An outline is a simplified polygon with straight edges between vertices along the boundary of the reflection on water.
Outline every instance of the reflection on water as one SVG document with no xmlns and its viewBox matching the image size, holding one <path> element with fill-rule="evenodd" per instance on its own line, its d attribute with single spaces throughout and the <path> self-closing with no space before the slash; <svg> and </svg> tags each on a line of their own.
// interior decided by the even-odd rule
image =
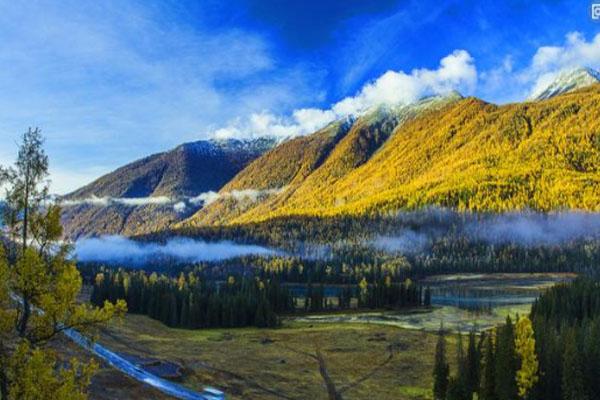
<svg viewBox="0 0 600 400">
<path fill-rule="evenodd" d="M 362 323 L 397 326 L 403 328 L 436 331 L 443 322 L 445 329 L 464 332 L 473 329 L 480 331 L 491 328 L 504 321 L 507 315 L 513 316 L 527 314 L 530 309 L 530 305 L 542 292 L 558 283 L 569 281 L 576 277 L 572 274 L 511 274 L 473 275 L 451 275 L 432 277 L 420 282 L 424 287 L 431 287 L 433 310 L 416 310 L 414 312 L 398 311 L 356 312 L 333 314 L 310 315 L 290 318 L 297 321 L 316 323 Z M 325 287 L 333 297 L 339 286 Z M 295 288 L 297 294 L 302 294 L 304 289 L 300 286 Z"/>
<path fill-rule="evenodd" d="M 532 275 L 514 274 L 496 276 L 488 275 L 460 275 L 453 279 L 447 276 L 443 277 L 433 277 L 426 280 L 421 284 L 430 287 L 432 294 L 432 304 L 452 306 L 464 309 L 486 311 L 496 307 L 527 304 L 531 304 L 542 292 L 556 284 L 572 280 L 575 276 L 564 274 L 538 274 Z"/>
</svg>

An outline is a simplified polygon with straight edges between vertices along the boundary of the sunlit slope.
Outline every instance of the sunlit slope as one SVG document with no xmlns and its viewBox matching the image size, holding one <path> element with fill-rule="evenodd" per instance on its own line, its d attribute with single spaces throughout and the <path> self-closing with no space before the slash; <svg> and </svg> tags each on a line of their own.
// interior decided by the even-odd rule
<svg viewBox="0 0 600 400">
<path fill-rule="evenodd" d="M 189 222 L 200 225 L 229 222 L 246 213 L 256 214 L 267 214 L 280 207 L 285 207 L 289 198 L 310 195 L 315 188 L 329 187 L 355 169 L 369 160 L 388 139 L 396 127 L 423 112 L 441 108 L 462 98 L 458 93 L 453 92 L 448 95 L 428 98 L 408 106 L 382 107 L 376 108 L 354 121 L 338 122 L 314 134 L 286 142 L 256 160 L 238 174 L 221 192 L 237 190 L 283 188 L 279 195 L 266 197 L 254 202 L 243 202 L 229 198 L 220 200 L 199 211 Z"/>
<path fill-rule="evenodd" d="M 299 215 L 324 215 L 378 213 L 401 209 L 411 209 L 429 205 L 436 205 L 468 210 L 506 211 L 530 208 L 538 210 L 577 209 L 600 211 L 600 84 L 585 89 L 537 102 L 496 106 L 474 98 L 464 99 L 401 124 L 379 150 L 366 162 L 334 182 L 306 181 L 303 186 L 286 195 L 285 201 L 251 209 L 229 222 L 236 223 L 258 221 L 280 216 Z"/>
<path fill-rule="evenodd" d="M 252 162 L 221 189 L 219 193 L 228 193 L 238 190 L 261 190 L 289 188 L 300 185 L 311 173 L 321 165 L 335 146 L 348 131 L 350 125 L 350 121 L 338 121 L 311 135 L 294 138 L 280 144 Z M 264 203 L 271 204 L 271 208 L 277 208 L 285 196 L 269 196 L 260 202 L 240 201 L 233 198 L 223 197 L 199 210 L 193 217 L 196 224 L 207 224 L 230 221 L 248 209 Z"/>
<path fill-rule="evenodd" d="M 430 112 L 434 110 L 443 108 L 452 103 L 458 101 L 463 98 L 457 93 L 453 93 L 447 96 L 428 98 L 411 105 L 388 108 L 378 108 L 357 119 L 348 133 L 339 143 L 321 166 L 317 169 L 299 186 L 289 193 L 286 203 L 308 198 L 314 200 L 314 204 L 318 204 L 322 198 L 327 197 L 327 192 L 358 168 L 369 161 L 386 142 L 397 127 L 422 113 Z M 258 212 L 267 212 L 269 211 L 262 205 Z M 314 198 L 315 194 L 320 196 Z"/>
</svg>

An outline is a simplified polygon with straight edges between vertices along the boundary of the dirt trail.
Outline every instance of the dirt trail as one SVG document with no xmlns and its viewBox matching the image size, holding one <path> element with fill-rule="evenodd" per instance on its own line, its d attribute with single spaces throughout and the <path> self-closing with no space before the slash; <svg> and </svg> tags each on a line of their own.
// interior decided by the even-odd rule
<svg viewBox="0 0 600 400">
<path fill-rule="evenodd" d="M 315 357 L 318 362 L 319 366 L 319 371 L 325 383 L 327 389 L 328 395 L 329 400 L 343 400 L 341 393 L 337 389 L 331 378 L 327 369 L 326 363 L 324 358 L 318 346 L 316 349 L 316 353 Z"/>
</svg>

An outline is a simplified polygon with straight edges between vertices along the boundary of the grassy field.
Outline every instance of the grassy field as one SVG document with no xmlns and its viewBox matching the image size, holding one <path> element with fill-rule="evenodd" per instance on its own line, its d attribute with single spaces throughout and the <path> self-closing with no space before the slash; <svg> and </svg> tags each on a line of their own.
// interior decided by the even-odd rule
<svg viewBox="0 0 600 400">
<path fill-rule="evenodd" d="M 190 330 L 172 329 L 145 316 L 128 314 L 123 322 L 103 331 L 99 342 L 115 351 L 134 356 L 157 359 L 178 364 L 183 367 L 182 384 L 199 391 L 205 386 L 214 386 L 224 391 L 229 399 L 328 399 L 328 390 L 340 393 L 343 399 L 431 399 L 431 373 L 437 330 L 442 320 L 446 329 L 467 331 L 473 327 L 483 331 L 505 320 L 506 315 L 527 314 L 530 308 L 529 303 L 495 307 L 487 312 L 477 313 L 451 306 L 437 306 L 430 310 L 406 310 L 402 312 L 370 312 L 358 311 L 295 316 L 286 318 L 281 328 L 264 330 L 255 328 Z M 104 368 L 94 379 L 91 389 L 91 399 L 123 398 L 141 398 L 162 399 L 166 397 L 108 368 Z M 481 281 L 483 276 L 467 277 Z M 454 362 L 454 356 L 449 354 L 450 363 Z M 449 345 L 450 354 L 456 346 Z M 455 338 L 452 334 L 448 340 L 454 342 Z M 519 283 L 517 289 L 522 290 L 523 284 Z"/>
<path fill-rule="evenodd" d="M 114 350 L 145 357 L 153 357 L 178 363 L 186 369 L 182 383 L 199 391 L 206 384 L 225 390 L 229 399 L 328 399 L 328 387 L 333 387 L 346 399 L 430 399 L 432 361 L 436 338 L 432 333 L 395 327 L 366 324 L 287 322 L 281 329 L 263 330 L 250 328 L 240 329 L 183 330 L 169 328 L 144 316 L 128 315 L 123 323 L 107 330 L 102 334 L 100 342 Z"/>
<path fill-rule="evenodd" d="M 338 325 L 347 324 L 366 323 L 373 325 L 391 326 L 411 330 L 424 330 L 430 332 L 437 332 L 442 321 L 446 329 L 454 331 L 468 332 L 472 329 L 479 331 L 485 331 L 505 321 L 507 315 L 514 319 L 518 315 L 528 314 L 531 304 L 522 304 L 497 307 L 485 312 L 475 312 L 458 308 L 453 306 L 436 306 L 430 311 L 401 312 L 393 311 L 352 312 L 329 314 L 315 314 L 290 318 L 297 322 L 320 324 L 334 323 Z"/>
</svg>

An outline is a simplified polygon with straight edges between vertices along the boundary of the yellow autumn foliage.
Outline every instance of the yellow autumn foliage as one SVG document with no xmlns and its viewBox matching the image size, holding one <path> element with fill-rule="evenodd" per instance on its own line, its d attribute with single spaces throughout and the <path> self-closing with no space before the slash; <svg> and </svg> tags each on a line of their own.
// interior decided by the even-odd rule
<svg viewBox="0 0 600 400">
<path fill-rule="evenodd" d="M 521 362 L 521 366 L 516 375 L 518 393 L 521 398 L 526 398 L 529 391 L 539 379 L 538 374 L 539 363 L 535 351 L 535 342 L 534 333 L 531 321 L 528 317 L 524 316 L 519 318 L 516 324 L 515 335 L 515 348 Z"/>
<path fill-rule="evenodd" d="M 289 216 L 308 216 L 369 215 L 420 208 L 431 205 L 454 208 L 459 210 L 500 212 L 529 209 L 543 211 L 569 209 L 600 211 L 600 85 L 593 86 L 547 100 L 498 106 L 473 98 L 466 98 L 426 112 L 399 125 L 388 139 L 366 157 L 354 154 L 360 149 L 368 149 L 370 141 L 380 142 L 375 132 L 368 135 L 360 124 L 352 128 L 319 166 L 301 167 L 295 151 L 303 150 L 301 163 L 318 159 L 315 155 L 307 157 L 311 147 L 301 145 L 318 139 L 323 132 L 299 139 L 294 151 L 282 152 L 276 148 L 254 162 L 231 182 L 228 186 L 265 188 L 276 187 L 281 183 L 280 174 L 286 173 L 286 190 L 264 201 L 234 212 L 235 205 L 229 205 L 230 210 L 201 211 L 188 222 L 194 225 L 248 223 Z M 290 171 L 297 174 L 289 180 Z M 208 211 L 212 216 L 205 218 Z"/>
</svg>

